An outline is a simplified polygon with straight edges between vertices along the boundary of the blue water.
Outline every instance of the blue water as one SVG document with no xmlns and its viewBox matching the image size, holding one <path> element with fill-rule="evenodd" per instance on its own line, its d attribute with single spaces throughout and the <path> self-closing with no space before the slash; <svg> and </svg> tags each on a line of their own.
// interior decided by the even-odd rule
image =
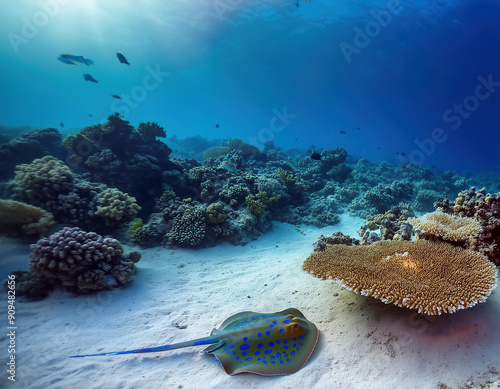
<svg viewBox="0 0 500 389">
<path fill-rule="evenodd" d="M 220 139 L 236 137 L 260 146 L 269 139 L 279 147 L 304 149 L 311 145 L 321 148 L 344 147 L 352 156 L 363 156 L 372 160 L 404 160 L 443 168 L 500 172 L 500 2 L 496 0 L 442 1 L 375 1 L 288 0 L 248 1 L 232 0 L 106 1 L 74 0 L 7 1 L 1 0 L 0 68 L 2 76 L 0 95 L 0 124 L 10 126 L 57 127 L 63 132 L 75 132 L 83 127 L 101 122 L 116 110 L 134 125 L 144 121 L 156 121 L 166 129 L 168 136 L 184 137 L 197 135 Z M 80 55 L 95 61 L 92 66 L 64 64 L 56 59 L 62 53 Z M 132 65 L 119 64 L 115 52 L 122 52 Z M 99 83 L 84 81 L 83 73 L 90 73 Z M 113 99 L 112 94 L 121 96 L 122 100 Z"/>
</svg>

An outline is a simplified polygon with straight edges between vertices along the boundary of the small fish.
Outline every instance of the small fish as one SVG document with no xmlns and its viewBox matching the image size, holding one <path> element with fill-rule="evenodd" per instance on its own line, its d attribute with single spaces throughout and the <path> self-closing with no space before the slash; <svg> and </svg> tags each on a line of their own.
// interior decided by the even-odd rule
<svg viewBox="0 0 500 389">
<path fill-rule="evenodd" d="M 377 150 L 380 150 L 381 148 L 382 147 L 377 147 Z"/>
<path fill-rule="evenodd" d="M 88 66 L 95 63 L 91 59 L 86 59 L 82 56 L 78 56 L 66 54 L 62 54 L 57 58 L 62 62 L 70 64 L 72 62 L 73 64 L 80 63 L 84 64 Z"/>
<path fill-rule="evenodd" d="M 127 60 L 124 55 L 120 53 L 116 53 L 116 55 L 119 60 L 119 62 L 125 64 L 130 65 L 130 64 Z"/>
<path fill-rule="evenodd" d="M 113 98 L 118 99 L 123 99 L 118 95 L 111 95 Z"/>
<path fill-rule="evenodd" d="M 88 114 L 89 117 L 93 117 L 93 115 L 92 114 Z"/>
<path fill-rule="evenodd" d="M 291 374 L 299 370 L 306 364 L 313 352 L 320 334 L 314 323 L 308 321 L 300 311 L 294 308 L 290 308 L 280 312 L 270 313 L 261 313 L 246 311 L 231 316 L 224 321 L 219 328 L 213 329 L 210 336 L 180 343 L 123 351 L 71 356 L 71 358 L 158 352 L 193 346 L 209 345 L 204 351 L 215 356 L 219 360 L 227 374 L 232 375 L 243 373 L 253 373 L 265 376 Z"/>
<path fill-rule="evenodd" d="M 361 130 L 361 128 L 360 127 L 356 127 L 357 130 Z"/>
<path fill-rule="evenodd" d="M 405 152 L 401 152 L 400 154 L 401 156 L 405 156 L 406 155 Z"/>
<path fill-rule="evenodd" d="M 230 161 L 224 161 L 219 165 L 224 169 L 229 171 L 233 171 L 235 172 L 239 171 L 234 163 Z"/>
<path fill-rule="evenodd" d="M 60 125 L 60 127 L 64 127 L 64 123 L 61 122 Z"/>
<path fill-rule="evenodd" d="M 83 78 L 87 81 L 92 81 L 90 82 L 98 83 L 98 81 L 93 78 L 90 74 L 83 74 Z"/>
<path fill-rule="evenodd" d="M 342 131 L 339 131 L 340 134 L 346 134 L 346 131 L 340 130 Z"/>
<path fill-rule="evenodd" d="M 295 138 L 295 141 L 298 141 L 298 138 Z"/>
<path fill-rule="evenodd" d="M 311 154 L 310 158 L 314 160 L 320 160 L 322 159 L 322 155 L 316 152 L 315 152 Z"/>
<path fill-rule="evenodd" d="M 218 124 L 216 124 L 215 127 L 218 128 L 221 126 Z"/>
</svg>

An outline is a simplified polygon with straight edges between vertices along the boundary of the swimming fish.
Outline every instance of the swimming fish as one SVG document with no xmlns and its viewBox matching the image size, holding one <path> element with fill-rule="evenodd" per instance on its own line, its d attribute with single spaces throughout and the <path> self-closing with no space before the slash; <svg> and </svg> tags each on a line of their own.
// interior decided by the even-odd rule
<svg viewBox="0 0 500 389">
<path fill-rule="evenodd" d="M 118 99 L 122 99 L 120 96 L 116 95 L 111 95 L 113 98 Z"/>
<path fill-rule="evenodd" d="M 120 53 L 116 53 L 116 55 L 119 60 L 119 62 L 125 64 L 130 65 L 130 64 L 127 60 L 124 55 Z"/>
<path fill-rule="evenodd" d="M 319 332 L 314 324 L 308 321 L 300 311 L 294 308 L 290 308 L 283 311 L 274 313 L 241 312 L 230 317 L 223 322 L 219 328 L 212 330 L 210 336 L 180 343 L 155 347 L 124 351 L 85 355 L 76 355 L 71 357 L 82 357 L 156 352 L 201 345 L 210 345 L 204 351 L 215 356 L 219 360 L 227 374 L 233 375 L 245 372 L 263 375 L 278 375 L 291 374 L 299 370 L 305 365 L 312 354 L 319 336 Z"/>
<path fill-rule="evenodd" d="M 316 152 L 315 152 L 311 154 L 310 158 L 314 160 L 320 160 L 322 159 L 322 155 Z"/>
<path fill-rule="evenodd" d="M 215 127 L 218 128 L 221 126 L 218 124 L 216 124 Z"/>
<path fill-rule="evenodd" d="M 342 131 L 339 131 L 340 134 L 346 134 L 346 131 L 340 130 Z"/>
<path fill-rule="evenodd" d="M 235 171 L 235 172 L 239 171 L 234 163 L 230 161 L 224 161 L 219 165 L 224 169 L 230 171 Z"/>
<path fill-rule="evenodd" d="M 60 125 L 60 127 L 64 127 L 64 123 L 61 122 Z"/>
<path fill-rule="evenodd" d="M 361 130 L 361 128 L 360 127 L 356 127 L 357 130 Z"/>
<path fill-rule="evenodd" d="M 84 64 L 88 66 L 94 63 L 91 59 L 86 59 L 82 56 L 78 56 L 66 54 L 61 54 L 58 58 L 61 62 L 69 64 L 73 64 L 80 63 Z"/>
<path fill-rule="evenodd" d="M 83 74 L 83 78 L 87 81 L 92 81 L 90 82 L 98 83 L 98 81 L 93 78 L 90 74 Z"/>
</svg>

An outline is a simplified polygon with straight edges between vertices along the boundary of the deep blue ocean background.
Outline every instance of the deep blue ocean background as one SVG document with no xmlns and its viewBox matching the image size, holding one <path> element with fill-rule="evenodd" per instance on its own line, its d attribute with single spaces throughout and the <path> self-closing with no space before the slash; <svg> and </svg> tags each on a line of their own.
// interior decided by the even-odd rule
<svg viewBox="0 0 500 389">
<path fill-rule="evenodd" d="M 374 161 L 411 161 L 446 169 L 500 172 L 500 2 L 496 0 L 442 1 L 376 1 L 284 0 L 250 1 L 222 0 L 117 1 L 59 0 L 1 0 L 1 55 L 0 124 L 7 126 L 55 127 L 65 134 L 74 133 L 86 126 L 103 122 L 116 110 L 135 126 L 140 122 L 156 121 L 166 129 L 168 137 L 200 136 L 221 139 L 237 137 L 259 146 L 272 139 L 277 147 L 305 149 L 312 145 L 322 148 L 344 147 L 351 156 L 362 156 Z M 84 56 L 95 61 L 92 66 L 64 64 L 56 59 L 62 53 Z M 124 53 L 131 66 L 119 63 L 115 52 Z M 83 73 L 90 73 L 99 83 L 84 81 Z M 122 100 L 113 99 L 112 94 L 121 96 Z"/>
</svg>

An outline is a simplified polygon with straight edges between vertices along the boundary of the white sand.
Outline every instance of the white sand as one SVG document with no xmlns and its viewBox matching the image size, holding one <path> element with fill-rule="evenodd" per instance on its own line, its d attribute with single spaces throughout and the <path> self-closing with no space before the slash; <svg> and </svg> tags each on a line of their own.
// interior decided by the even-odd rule
<svg viewBox="0 0 500 389">
<path fill-rule="evenodd" d="M 355 237 L 362 220 L 343 216 L 341 224 L 323 229 L 275 223 L 273 231 L 244 247 L 227 245 L 201 250 L 155 248 L 143 251 L 143 257 L 138 264 L 139 272 L 131 285 L 124 289 L 91 296 L 72 296 L 58 291 L 41 302 L 17 303 L 17 383 L 6 381 L 7 373 L 2 369 L 0 387 L 29 389 L 78 388 L 284 388 L 438 388 L 440 383 L 456 389 L 460 385 L 498 382 L 500 377 L 500 290 L 496 290 L 485 303 L 452 315 L 428 317 L 352 293 L 330 281 L 321 281 L 302 271 L 302 262 L 312 251 L 312 244 L 321 233 L 328 235 L 338 229 Z M 268 377 L 251 374 L 227 375 L 215 357 L 201 352 L 203 346 L 158 353 L 69 359 L 69 355 L 124 350 L 173 343 L 206 336 L 227 317 L 241 311 L 276 312 L 290 307 L 297 308 L 320 329 L 321 335 L 314 354 L 305 367 L 293 375 Z M 4 336 L 0 343 L 1 363 L 7 360 L 7 342 Z M 8 260 L 2 259 L 0 273 L 4 273 Z"/>
</svg>

